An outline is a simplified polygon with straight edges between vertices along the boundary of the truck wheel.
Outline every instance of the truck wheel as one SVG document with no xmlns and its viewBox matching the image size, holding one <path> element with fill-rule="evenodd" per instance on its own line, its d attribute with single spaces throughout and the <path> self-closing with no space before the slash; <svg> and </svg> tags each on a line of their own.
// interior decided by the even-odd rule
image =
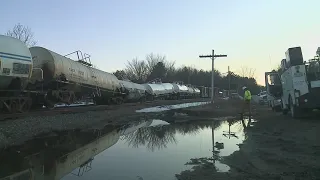
<svg viewBox="0 0 320 180">
<path fill-rule="evenodd" d="M 282 102 L 281 101 L 281 105 L 280 108 L 282 112 L 283 115 L 287 115 L 288 113 L 288 109 L 284 109 Z"/>
<path fill-rule="evenodd" d="M 276 106 L 275 109 L 276 112 L 281 112 L 281 106 Z"/>
<path fill-rule="evenodd" d="M 291 99 L 290 97 L 290 110 L 291 116 L 292 118 L 296 118 L 300 117 L 300 109 L 294 105 L 293 104 L 292 100 Z"/>
<path fill-rule="evenodd" d="M 288 110 L 284 109 L 283 108 L 282 113 L 283 115 L 287 115 L 288 114 Z"/>
</svg>

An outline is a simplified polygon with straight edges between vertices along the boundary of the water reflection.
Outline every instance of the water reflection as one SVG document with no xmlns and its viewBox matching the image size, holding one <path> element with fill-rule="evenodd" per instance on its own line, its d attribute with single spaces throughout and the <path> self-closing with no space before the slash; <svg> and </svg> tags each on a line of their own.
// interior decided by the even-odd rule
<svg viewBox="0 0 320 180">
<path fill-rule="evenodd" d="M 73 179 L 78 176 L 87 179 L 137 179 L 137 177 L 145 179 L 172 179 L 175 173 L 202 166 L 210 167 L 216 171 L 225 171 L 228 167 L 219 162 L 219 157 L 229 155 L 235 150 L 236 143 L 240 143 L 243 139 L 243 135 L 239 132 L 250 127 L 245 121 L 201 121 L 169 122 L 158 120 L 143 120 L 120 125 L 112 126 L 109 125 L 99 129 L 77 130 L 61 132 L 53 132 L 49 134 L 44 134 L 20 146 L 10 147 L 2 151 L 0 155 L 0 178 L 9 179 L 15 176 L 24 179 L 50 179 Z M 241 129 L 241 123 L 246 123 L 246 128 Z M 196 158 L 201 156 L 206 158 Z M 186 163 L 190 159 L 190 163 Z"/>
<path fill-rule="evenodd" d="M 0 157 L 0 170 L 0 179 L 33 179 L 37 180 L 46 179 L 60 179 L 67 174 L 71 172 L 79 166 L 78 176 L 83 175 L 84 172 L 90 170 L 93 157 L 113 145 L 119 140 L 120 134 L 117 127 L 111 126 L 107 126 L 99 131 L 94 130 L 88 131 L 81 131 L 77 130 L 65 132 L 55 132 L 48 134 L 44 134 L 20 146 L 12 147 L 3 150 Z"/>
<path fill-rule="evenodd" d="M 130 134 L 125 135 L 124 138 L 128 145 L 137 148 L 142 145 L 143 146 L 145 146 L 152 151 L 154 151 L 156 147 L 158 149 L 167 148 L 167 144 L 170 143 L 176 143 L 177 141 L 175 137 L 175 132 L 171 130 L 174 130 L 169 128 L 164 128 L 161 126 L 159 127 L 147 127 L 141 128 Z"/>
<path fill-rule="evenodd" d="M 179 174 L 176 174 L 176 178 L 179 180 L 186 179 L 192 179 L 192 177 L 197 177 L 197 179 L 201 179 L 205 177 L 207 178 L 209 177 L 215 179 L 215 178 L 222 179 L 227 178 L 222 174 L 217 172 L 226 172 L 230 170 L 230 167 L 226 165 L 221 163 L 222 156 L 227 156 L 238 149 L 239 144 L 244 141 L 247 137 L 247 133 L 248 129 L 252 127 L 252 123 L 256 122 L 255 120 L 250 118 L 251 119 L 247 119 L 235 120 L 236 119 L 225 121 L 224 124 L 223 129 L 228 129 L 227 131 L 225 130 L 222 131 L 223 137 L 227 138 L 227 140 L 220 137 L 221 142 L 216 141 L 215 137 L 217 133 L 213 126 L 211 133 L 212 137 L 212 156 L 206 157 L 195 158 L 191 158 L 185 165 L 192 165 L 192 170 L 187 170 L 183 171 Z M 233 145 L 233 148 L 229 147 Z"/>
<path fill-rule="evenodd" d="M 128 145 L 135 148 L 139 148 L 141 146 L 145 146 L 149 150 L 153 151 L 156 149 L 160 150 L 164 148 L 167 148 L 167 144 L 177 144 L 176 134 L 187 135 L 187 134 L 191 135 L 195 135 L 205 128 L 212 127 L 215 123 L 215 127 L 219 127 L 222 121 L 217 121 L 211 122 L 205 121 L 203 122 L 189 122 L 177 123 L 173 123 L 167 126 L 151 126 L 143 127 L 138 129 L 134 132 L 130 134 L 124 135 L 123 139 L 125 140 Z"/>
</svg>

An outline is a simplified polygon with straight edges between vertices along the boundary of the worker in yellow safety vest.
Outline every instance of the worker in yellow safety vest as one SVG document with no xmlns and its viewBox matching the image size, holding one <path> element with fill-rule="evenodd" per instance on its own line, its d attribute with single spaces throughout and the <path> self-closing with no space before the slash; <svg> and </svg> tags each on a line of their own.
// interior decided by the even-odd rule
<svg viewBox="0 0 320 180">
<path fill-rule="evenodd" d="M 244 113 L 245 109 L 248 109 L 249 113 L 250 116 L 251 114 L 251 94 L 250 90 L 246 87 L 245 86 L 242 88 L 244 91 L 244 104 L 243 108 L 242 113 Z"/>
</svg>

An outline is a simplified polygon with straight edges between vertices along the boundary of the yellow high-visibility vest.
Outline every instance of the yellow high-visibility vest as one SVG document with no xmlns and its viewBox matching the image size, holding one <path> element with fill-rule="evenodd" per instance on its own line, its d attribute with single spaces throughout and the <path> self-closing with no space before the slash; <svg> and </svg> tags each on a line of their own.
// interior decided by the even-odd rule
<svg viewBox="0 0 320 180">
<path fill-rule="evenodd" d="M 251 92 L 248 90 L 246 90 L 244 94 L 244 99 L 247 100 L 251 100 Z"/>
</svg>

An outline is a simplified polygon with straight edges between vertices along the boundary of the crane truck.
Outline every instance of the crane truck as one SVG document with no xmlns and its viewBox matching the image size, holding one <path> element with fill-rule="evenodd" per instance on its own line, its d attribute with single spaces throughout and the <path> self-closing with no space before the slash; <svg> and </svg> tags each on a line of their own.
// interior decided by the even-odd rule
<svg viewBox="0 0 320 180">
<path fill-rule="evenodd" d="M 266 83 L 266 88 L 269 93 L 274 99 L 279 102 L 281 111 L 286 115 L 289 111 L 293 118 L 300 117 L 306 113 L 311 111 L 314 109 L 320 109 L 320 63 L 319 59 L 320 53 L 320 48 L 317 49 L 316 55 L 314 59 L 309 60 L 309 62 L 304 61 L 303 59 L 301 47 L 292 47 L 287 50 L 285 54 L 286 58 L 281 61 L 281 68 L 276 72 L 274 71 L 265 73 L 265 77 L 266 81 L 270 77 L 274 78 L 271 83 Z"/>
</svg>

